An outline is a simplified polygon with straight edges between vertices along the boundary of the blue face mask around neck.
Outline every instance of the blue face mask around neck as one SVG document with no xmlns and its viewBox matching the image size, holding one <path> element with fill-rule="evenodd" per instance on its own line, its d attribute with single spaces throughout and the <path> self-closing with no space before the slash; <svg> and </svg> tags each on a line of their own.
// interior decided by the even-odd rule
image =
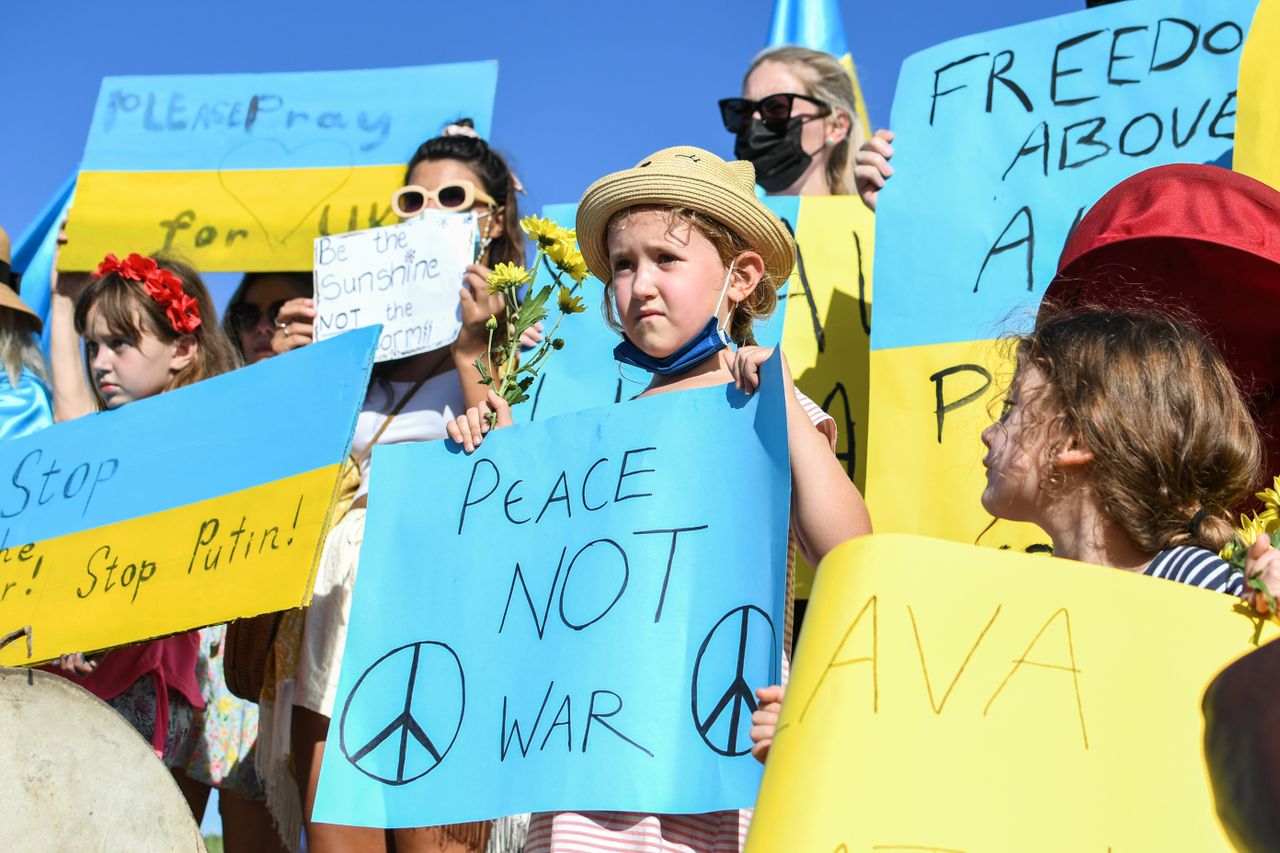
<svg viewBox="0 0 1280 853">
<path fill-rule="evenodd" d="M 663 376 L 677 375 L 690 369 L 730 345 L 730 340 L 725 330 L 719 325 L 718 310 L 726 295 L 733 270 L 731 263 L 716 307 L 711 317 L 701 331 L 674 352 L 660 359 L 651 356 L 632 343 L 624 333 L 623 341 L 615 347 L 614 356 L 617 361 Z"/>
</svg>

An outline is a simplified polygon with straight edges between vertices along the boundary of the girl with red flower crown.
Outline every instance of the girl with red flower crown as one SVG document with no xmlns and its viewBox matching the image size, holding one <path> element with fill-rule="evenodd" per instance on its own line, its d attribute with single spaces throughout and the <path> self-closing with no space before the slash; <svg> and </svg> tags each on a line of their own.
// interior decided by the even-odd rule
<svg viewBox="0 0 1280 853">
<path fill-rule="evenodd" d="M 50 324 L 55 420 L 64 421 L 148 397 L 233 369 L 238 359 L 217 324 L 210 295 L 195 270 L 174 260 L 130 255 L 123 260 L 108 254 L 94 276 L 55 274 Z M 195 673 L 199 634 L 195 631 L 120 648 L 89 657 L 79 654 L 63 656 L 55 670 L 79 683 L 120 712 L 153 746 L 160 757 L 172 766 L 196 710 L 204 707 Z M 84 343 L 83 364 L 79 354 L 81 337 Z"/>
</svg>

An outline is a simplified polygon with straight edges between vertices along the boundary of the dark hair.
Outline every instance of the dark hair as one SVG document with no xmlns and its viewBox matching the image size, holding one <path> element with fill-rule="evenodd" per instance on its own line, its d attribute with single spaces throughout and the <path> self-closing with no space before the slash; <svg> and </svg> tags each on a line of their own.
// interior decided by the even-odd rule
<svg viewBox="0 0 1280 853">
<path fill-rule="evenodd" d="M 286 279 L 296 286 L 298 296 L 308 296 L 313 290 L 312 277 L 309 273 L 295 272 L 257 272 L 253 273 L 245 273 L 226 306 L 221 325 L 223 332 L 243 358 L 245 354 L 242 352 L 238 331 L 233 320 L 233 310 L 244 301 L 249 290 L 258 279 L 267 276 L 274 276 Z"/>
<path fill-rule="evenodd" d="M 148 294 L 141 283 L 112 272 L 93 279 L 77 299 L 74 316 L 75 331 L 82 337 L 86 334 L 89 312 L 96 308 L 112 333 L 136 341 L 147 333 L 169 344 L 182 336 L 174 328 L 163 307 Z M 195 358 L 170 381 L 164 390 L 171 390 L 235 369 L 239 364 L 237 350 L 219 328 L 216 311 L 206 286 L 193 266 L 172 256 L 157 254 L 152 256 L 160 268 L 171 272 L 180 279 L 183 292 L 196 300 L 201 323 L 192 334 L 197 344 Z M 106 407 L 95 387 L 94 393 L 100 408 Z M 85 359 L 88 370 L 89 356 L 86 347 Z"/>
<path fill-rule="evenodd" d="M 503 234 L 493 239 L 481 260 L 491 268 L 502 262 L 521 264 L 525 262 L 524 243 L 519 225 L 520 218 L 517 197 L 517 182 L 506 160 L 482 138 L 465 135 L 436 136 L 421 144 L 407 163 L 404 182 L 408 184 L 414 168 L 424 161 L 452 160 L 465 164 L 477 174 L 486 193 L 499 202 L 502 214 Z M 372 381 L 386 396 L 391 406 L 394 402 L 394 393 L 388 377 L 394 367 L 395 361 L 377 362 L 372 369 Z M 474 128 L 474 122 L 468 118 L 462 118 L 452 123 L 461 127 Z"/>
<path fill-rule="evenodd" d="M 482 261 L 490 268 L 501 262 L 524 263 L 524 243 L 520 237 L 517 183 L 507 162 L 482 138 L 462 135 L 434 137 L 421 144 L 407 164 L 404 183 L 408 184 L 414 167 L 425 161 L 454 160 L 465 164 L 478 174 L 485 191 L 499 203 L 502 212 L 503 234 L 491 242 Z M 474 128 L 472 119 L 459 119 L 455 124 L 464 127 Z"/>
</svg>

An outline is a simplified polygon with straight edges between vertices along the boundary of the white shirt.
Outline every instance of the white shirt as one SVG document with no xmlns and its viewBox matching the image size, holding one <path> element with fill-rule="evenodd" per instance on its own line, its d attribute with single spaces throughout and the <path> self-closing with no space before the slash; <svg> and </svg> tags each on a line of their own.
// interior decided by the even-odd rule
<svg viewBox="0 0 1280 853">
<path fill-rule="evenodd" d="M 428 379 L 394 418 L 378 439 L 378 446 L 442 439 L 446 437 L 446 423 L 464 412 L 465 405 L 457 370 L 450 369 Z M 392 396 L 388 397 L 384 383 L 373 380 L 357 422 L 352 444 L 352 452 L 360 462 L 362 481 L 356 497 L 363 497 L 368 493 L 371 460 L 370 445 L 376 432 L 382 427 L 387 415 L 413 386 L 413 382 L 391 382 Z"/>
</svg>

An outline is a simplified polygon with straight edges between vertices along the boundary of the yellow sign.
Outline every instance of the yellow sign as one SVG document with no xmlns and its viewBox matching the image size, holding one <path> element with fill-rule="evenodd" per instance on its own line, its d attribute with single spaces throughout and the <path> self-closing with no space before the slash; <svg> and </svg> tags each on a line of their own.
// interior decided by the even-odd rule
<svg viewBox="0 0 1280 853">
<path fill-rule="evenodd" d="M 918 534 L 995 547 L 1023 550 L 1048 543 L 1048 536 L 1035 525 L 991 519 L 980 503 L 985 477 L 981 433 L 996 418 L 1013 374 L 1006 343 L 990 340 L 876 350 L 870 353 L 872 375 L 871 410 L 897 415 L 874 418 L 869 441 L 876 451 L 868 459 L 868 480 L 875 485 L 866 497 L 876 530 Z"/>
<path fill-rule="evenodd" d="M 851 541 L 832 552 L 821 565 L 747 843 L 747 853 L 782 851 L 950 851 L 970 853 L 1001 851 L 1205 851 L 1230 849 L 1217 823 L 1202 756 L 1200 698 L 1216 670 L 1249 649 L 1255 626 L 1229 596 L 1113 569 L 902 535 L 877 535 Z"/>
<path fill-rule="evenodd" d="M 300 606 L 307 603 L 339 467 L 335 465 L 254 488 L 120 523 L 0 551 L 0 624 L 32 626 L 32 658 L 27 657 L 25 643 L 14 643 L 0 651 L 0 665 L 26 665 L 56 658 L 61 653 L 92 651 L 228 619 Z"/>
<path fill-rule="evenodd" d="M 204 269 L 311 270 L 315 237 L 377 227 L 398 221 L 390 207 L 391 192 L 403 181 L 404 166 L 391 166 L 240 171 L 108 172 L 81 172 L 75 192 L 75 211 L 88 211 L 94 215 L 73 216 L 68 226 L 68 243 L 58 262 L 66 269 L 91 270 L 101 261 L 104 247 L 121 256 L 134 251 L 166 251 L 198 259 Z M 118 204 L 121 198 L 131 199 L 128 205 Z"/>
<path fill-rule="evenodd" d="M 1276 49 L 1280 42 L 1280 0 L 1261 0 L 1253 20 L 1241 57 L 1238 89 L 1238 100 L 1233 161 L 1234 169 L 1280 189 L 1280 64 L 1276 60 Z"/>
<path fill-rule="evenodd" d="M 857 196 L 800 197 L 796 219 L 797 265 L 788 283 L 787 302 L 781 343 L 798 388 L 835 419 L 837 427 L 836 455 L 852 480 L 862 489 L 867 479 L 867 444 L 870 336 L 875 216 Z M 796 565 L 796 597 L 808 598 L 814 571 L 801 562 Z"/>
</svg>

